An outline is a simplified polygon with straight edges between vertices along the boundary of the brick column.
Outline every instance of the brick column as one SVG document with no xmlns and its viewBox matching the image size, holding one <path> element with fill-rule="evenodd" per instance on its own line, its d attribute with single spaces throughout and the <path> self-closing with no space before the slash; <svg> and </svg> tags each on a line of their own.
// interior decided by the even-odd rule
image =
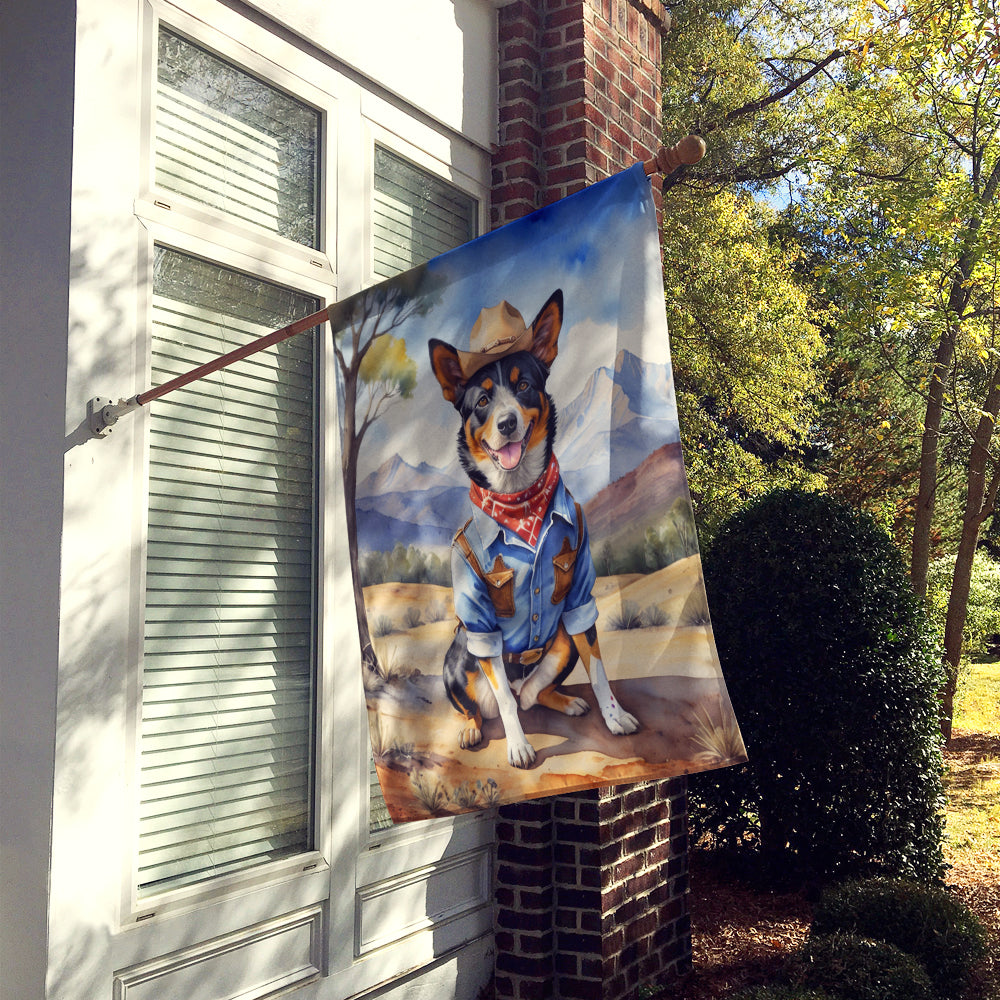
<svg viewBox="0 0 1000 1000">
<path fill-rule="evenodd" d="M 496 930 L 496 997 L 514 1000 L 623 1000 L 644 984 L 678 975 L 690 968 L 691 952 L 688 911 L 686 778 L 613 787 L 502 807 L 497 821 Z M 669 19 L 661 0 L 516 0 L 499 8 L 499 135 L 493 159 L 492 223 L 500 226 L 650 156 L 660 143 L 660 50 Z"/>
<path fill-rule="evenodd" d="M 652 155 L 660 142 L 660 43 L 670 20 L 661 0 L 515 0 L 498 10 L 499 44 L 499 136 L 493 159 L 492 225 L 496 226 L 517 218 Z"/>
</svg>

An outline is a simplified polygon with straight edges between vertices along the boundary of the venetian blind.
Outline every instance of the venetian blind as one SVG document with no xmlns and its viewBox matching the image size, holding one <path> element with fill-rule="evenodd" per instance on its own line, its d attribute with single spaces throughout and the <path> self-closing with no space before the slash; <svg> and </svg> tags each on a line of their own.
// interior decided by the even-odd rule
<svg viewBox="0 0 1000 1000">
<path fill-rule="evenodd" d="M 186 884 L 310 849 L 314 697 L 315 413 L 314 331 L 289 340 L 175 392 L 151 406 L 145 631 L 142 681 L 141 790 L 138 862 L 140 894 Z M 318 308 L 311 297 L 163 248 L 157 248 L 154 267 L 152 381 L 155 385 Z"/>
<path fill-rule="evenodd" d="M 456 187 L 417 167 L 386 149 L 376 145 L 373 211 L 373 250 L 374 272 L 379 279 L 389 278 L 473 239 L 478 234 L 477 201 Z M 374 832 L 391 825 L 373 761 L 370 767 L 370 828 Z"/>
</svg>

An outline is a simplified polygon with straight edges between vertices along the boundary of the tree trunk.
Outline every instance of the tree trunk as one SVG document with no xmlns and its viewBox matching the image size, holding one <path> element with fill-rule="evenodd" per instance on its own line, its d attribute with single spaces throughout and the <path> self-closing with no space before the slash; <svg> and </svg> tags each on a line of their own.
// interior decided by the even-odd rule
<svg viewBox="0 0 1000 1000">
<path fill-rule="evenodd" d="M 1000 160 L 996 160 L 984 188 L 977 192 L 978 205 L 967 223 L 961 256 L 957 259 L 956 272 L 950 287 L 946 315 L 947 329 L 938 346 L 931 375 L 921 448 L 920 474 L 911 553 L 911 582 L 918 596 L 925 597 L 930 553 L 930 544 L 937 480 L 937 454 L 944 395 L 944 378 L 953 361 L 958 329 L 970 298 L 970 278 L 973 267 L 974 250 L 985 212 L 992 205 L 1000 187 Z M 977 177 L 979 167 L 974 164 Z"/>
<path fill-rule="evenodd" d="M 992 461 L 989 450 L 1000 402 L 1000 385 L 995 374 L 984 404 L 984 410 L 975 432 L 969 460 L 966 498 L 960 539 L 950 593 L 944 633 L 944 663 L 946 671 L 945 685 L 941 695 L 942 733 L 946 740 L 951 738 L 954 705 L 974 560 L 982 524 L 993 511 L 999 479 L 995 474 L 989 483 L 987 477 Z"/>
<path fill-rule="evenodd" d="M 936 495 L 939 439 L 944 400 L 944 377 L 952 363 L 955 347 L 955 331 L 950 323 L 936 350 L 930 381 L 922 435 L 919 471 L 919 482 L 912 539 L 910 577 L 915 592 L 922 598 L 926 595 L 927 579 L 930 557 L 930 542 Z"/>
<path fill-rule="evenodd" d="M 356 404 L 359 360 L 352 360 L 351 366 L 344 374 L 344 425 L 341 455 L 350 567 L 355 607 L 363 662 L 374 672 L 379 673 L 378 661 L 372 645 L 359 570 L 356 499 L 357 477 L 357 463 L 361 441 L 357 428 Z"/>
</svg>

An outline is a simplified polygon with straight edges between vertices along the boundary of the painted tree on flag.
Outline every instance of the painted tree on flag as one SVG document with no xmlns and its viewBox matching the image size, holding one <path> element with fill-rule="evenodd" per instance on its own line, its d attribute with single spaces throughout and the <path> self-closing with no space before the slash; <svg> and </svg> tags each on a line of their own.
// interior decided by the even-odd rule
<svg viewBox="0 0 1000 1000">
<path fill-rule="evenodd" d="M 342 394 L 342 428 L 341 457 L 351 574 L 363 661 L 370 670 L 381 672 L 370 636 L 359 569 L 356 501 L 358 460 L 365 435 L 385 409 L 394 402 L 411 396 L 416 380 L 416 365 L 407 353 L 404 340 L 392 334 L 410 318 L 426 314 L 440 298 L 441 280 L 422 265 L 356 294 L 331 310 L 331 323 L 334 333 L 334 348 Z"/>
</svg>

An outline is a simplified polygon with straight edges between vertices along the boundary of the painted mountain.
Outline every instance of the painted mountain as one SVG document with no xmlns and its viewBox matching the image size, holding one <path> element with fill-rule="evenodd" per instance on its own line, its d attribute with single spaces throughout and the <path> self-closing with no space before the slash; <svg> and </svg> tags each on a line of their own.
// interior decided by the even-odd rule
<svg viewBox="0 0 1000 1000">
<path fill-rule="evenodd" d="M 565 480 L 576 498 L 585 503 L 604 487 L 634 469 L 648 456 L 665 444 L 680 441 L 673 386 L 669 364 L 648 364 L 623 349 L 617 356 L 614 370 L 602 366 L 591 377 L 580 394 L 567 406 L 560 408 L 556 452 Z"/>
<path fill-rule="evenodd" d="M 617 356 L 614 368 L 598 368 L 575 399 L 563 406 L 556 400 L 559 415 L 556 451 L 562 473 L 575 498 L 586 505 L 604 489 L 634 472 L 657 452 L 648 473 L 656 479 L 675 478 L 674 450 L 668 462 L 666 446 L 674 445 L 679 458 L 679 434 L 669 364 L 648 364 L 624 349 Z M 431 549 L 448 547 L 464 513 L 469 483 L 456 458 L 440 469 L 425 463 L 413 467 L 394 455 L 358 485 L 356 504 L 360 550 L 388 549 L 398 542 Z M 663 504 L 663 493 L 653 488 L 648 499 Z M 623 488 L 635 492 L 634 486 Z"/>
<path fill-rule="evenodd" d="M 680 442 L 661 446 L 637 467 L 608 485 L 584 505 L 592 548 L 604 542 L 616 542 L 623 546 L 627 544 L 633 534 L 641 535 L 656 515 L 667 511 L 680 499 L 690 502 Z"/>
</svg>

